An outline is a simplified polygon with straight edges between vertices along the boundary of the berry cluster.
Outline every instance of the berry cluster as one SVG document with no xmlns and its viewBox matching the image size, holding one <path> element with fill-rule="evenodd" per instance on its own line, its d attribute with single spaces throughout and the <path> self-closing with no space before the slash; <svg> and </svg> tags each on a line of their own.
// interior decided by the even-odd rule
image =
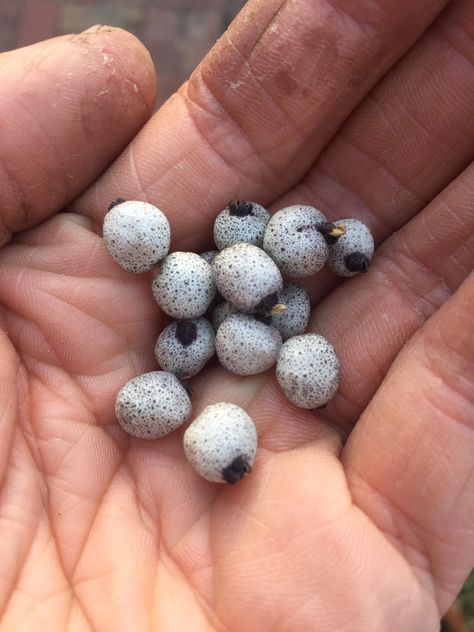
<svg viewBox="0 0 474 632">
<path fill-rule="evenodd" d="M 217 217 L 214 224 L 214 240 L 219 250 L 198 254 L 190 252 L 169 252 L 171 233 L 169 223 L 162 211 L 147 202 L 119 199 L 111 204 L 104 221 L 103 238 L 110 255 L 125 270 L 137 273 L 148 272 L 159 266 L 152 283 L 153 296 L 164 312 L 176 320 L 163 329 L 156 342 L 155 355 L 161 369 L 138 376 L 123 386 L 116 399 L 116 415 L 121 426 L 132 436 L 149 439 L 163 437 L 181 426 L 191 415 L 190 391 L 185 380 L 197 374 L 215 353 L 226 370 L 239 375 L 251 375 L 263 372 L 276 364 L 277 381 L 287 398 L 298 407 L 309 409 L 322 408 L 332 398 L 338 387 L 339 362 L 333 346 L 320 335 L 306 332 L 310 316 L 310 298 L 303 286 L 284 282 L 283 277 L 306 277 L 317 273 L 327 263 L 336 274 L 349 277 L 368 270 L 374 249 L 374 241 L 368 228 L 356 219 L 343 219 L 330 224 L 321 212 L 311 206 L 295 205 L 280 210 L 272 216 L 259 203 L 232 201 Z M 191 465 L 208 481 L 234 483 L 251 470 L 256 455 L 257 435 L 253 420 L 236 404 L 218 403 L 207 407 L 184 432 L 184 450 Z"/>
</svg>

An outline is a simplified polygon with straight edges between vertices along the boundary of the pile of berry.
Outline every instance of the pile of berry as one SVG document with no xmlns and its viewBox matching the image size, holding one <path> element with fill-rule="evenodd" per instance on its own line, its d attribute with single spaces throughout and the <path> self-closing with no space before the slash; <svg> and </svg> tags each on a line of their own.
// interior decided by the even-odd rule
<svg viewBox="0 0 474 632">
<path fill-rule="evenodd" d="M 153 296 L 164 312 L 176 320 L 163 329 L 156 342 L 155 355 L 161 369 L 138 376 L 123 386 L 116 399 L 116 415 L 123 429 L 135 437 L 153 439 L 165 436 L 185 423 L 191 414 L 191 400 L 185 380 L 197 374 L 215 353 L 226 370 L 239 375 L 251 375 L 266 371 L 275 364 L 277 381 L 287 398 L 298 407 L 312 409 L 323 407 L 333 396 L 338 386 L 339 362 L 333 346 L 320 335 L 306 332 L 310 316 L 310 298 L 303 286 L 284 282 L 283 277 L 305 277 L 314 275 L 327 263 L 336 274 L 348 277 L 368 269 L 374 248 L 374 241 L 368 228 L 356 219 L 343 219 L 330 224 L 321 212 L 311 206 L 295 205 L 280 210 L 272 216 L 258 203 L 233 201 L 217 217 L 214 224 L 214 241 L 219 250 L 202 253 L 178 252 L 168 254 L 170 245 L 170 225 L 163 212 L 147 202 L 118 200 L 112 203 L 104 220 L 103 237 L 109 253 L 123 269 L 136 273 L 148 272 L 159 266 L 152 284 Z M 184 434 L 184 449 L 189 462 L 208 481 L 234 483 L 250 472 L 256 455 L 257 433 L 252 419 L 238 405 L 220 402 L 209 406 L 193 421 Z"/>
</svg>

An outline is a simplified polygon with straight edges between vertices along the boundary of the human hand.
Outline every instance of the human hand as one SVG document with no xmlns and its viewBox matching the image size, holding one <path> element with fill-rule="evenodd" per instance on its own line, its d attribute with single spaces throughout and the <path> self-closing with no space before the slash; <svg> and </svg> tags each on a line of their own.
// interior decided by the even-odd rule
<svg viewBox="0 0 474 632">
<path fill-rule="evenodd" d="M 474 310 L 473 246 L 474 146 L 472 35 L 474 8 L 470 0 L 364 1 L 252 0 L 186 85 L 150 121 L 108 171 L 69 207 L 70 212 L 51 216 L 91 184 L 143 124 L 151 109 L 155 89 L 149 60 L 130 36 L 104 28 L 7 54 L 0 67 L 4 87 L 0 101 L 1 204 L 4 235 L 45 220 L 33 229 L 19 233 L 0 251 L 1 333 L 0 561 L 4 630 L 157 630 L 434 631 L 473 563 L 473 359 L 472 314 Z M 213 217 L 236 195 L 278 208 L 294 202 L 316 205 L 332 219 L 351 215 L 368 223 L 380 245 L 368 274 L 343 282 L 324 272 L 308 283 L 315 305 L 311 326 L 334 344 L 342 362 L 341 386 L 334 400 L 320 413 L 294 409 L 277 388 L 273 372 L 242 379 L 212 365 L 193 381 L 193 416 L 212 401 L 230 401 L 242 405 L 256 421 L 261 446 L 251 477 L 230 488 L 200 480 L 183 458 L 182 431 L 152 443 L 125 436 L 115 421 L 113 406 L 117 391 L 129 378 L 155 367 L 152 348 L 161 325 L 159 311 L 151 296 L 149 275 L 137 276 L 121 271 L 106 253 L 99 230 L 109 202 L 117 197 L 148 200 L 162 208 L 171 220 L 174 249 L 207 250 Z M 428 26 L 444 5 L 450 5 L 433 25 Z"/>
</svg>

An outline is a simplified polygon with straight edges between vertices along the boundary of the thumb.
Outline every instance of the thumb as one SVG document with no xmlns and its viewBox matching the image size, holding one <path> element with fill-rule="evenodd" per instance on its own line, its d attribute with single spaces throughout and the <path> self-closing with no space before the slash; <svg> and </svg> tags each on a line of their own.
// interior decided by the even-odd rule
<svg viewBox="0 0 474 632">
<path fill-rule="evenodd" d="M 94 27 L 81 34 L 56 38 L 0 55 L 0 192 L 0 246 L 9 240 L 12 232 L 31 227 L 54 213 L 77 196 L 108 166 L 149 118 L 154 104 L 156 83 L 152 61 L 142 44 L 128 32 L 108 27 Z"/>
</svg>

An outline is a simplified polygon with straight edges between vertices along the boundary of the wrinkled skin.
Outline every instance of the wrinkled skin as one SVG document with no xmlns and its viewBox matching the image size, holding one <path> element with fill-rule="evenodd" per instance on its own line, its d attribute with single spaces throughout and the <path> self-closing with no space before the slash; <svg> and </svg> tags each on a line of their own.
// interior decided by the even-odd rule
<svg viewBox="0 0 474 632">
<path fill-rule="evenodd" d="M 151 59 L 132 35 L 102 27 L 78 36 L 60 38 L 0 56 L 0 213 L 4 246 L 0 252 L 0 429 L 0 602 L 3 630 L 95 630 L 396 631 L 435 631 L 473 564 L 474 344 L 473 212 L 474 94 L 474 7 L 471 1 L 421 0 L 252 0 L 190 79 L 148 123 L 156 93 Z M 332 220 L 351 215 L 369 223 L 379 246 L 369 273 L 342 282 L 326 271 L 306 281 L 314 303 L 311 327 L 332 341 L 342 361 L 340 392 L 323 412 L 295 410 L 278 391 L 273 371 L 250 378 L 234 377 L 212 363 L 194 382 L 194 415 L 210 402 L 229 401 L 242 405 L 256 420 L 261 445 L 252 475 L 232 488 L 201 481 L 182 457 L 182 431 L 154 443 L 128 438 L 116 424 L 112 406 L 118 389 L 134 375 L 154 368 L 153 345 L 163 322 L 150 294 L 150 275 L 135 276 L 118 268 L 105 251 L 99 228 L 108 203 L 119 196 L 156 202 L 171 219 L 174 249 L 208 250 L 213 216 L 237 195 L 277 209 L 291 203 L 314 204 Z"/>
</svg>

